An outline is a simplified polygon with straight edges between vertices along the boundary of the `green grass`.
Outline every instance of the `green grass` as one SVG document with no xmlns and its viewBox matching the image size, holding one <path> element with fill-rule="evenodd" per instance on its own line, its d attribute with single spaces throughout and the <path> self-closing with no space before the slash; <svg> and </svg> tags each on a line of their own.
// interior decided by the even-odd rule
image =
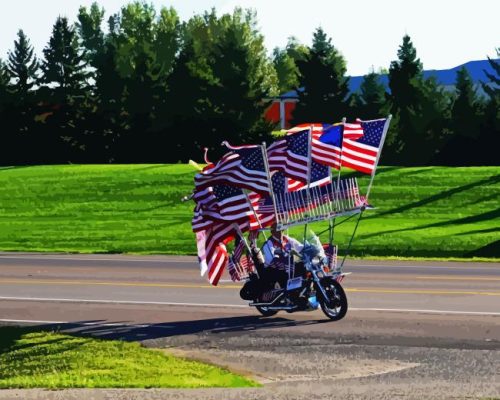
<svg viewBox="0 0 500 400">
<path fill-rule="evenodd" d="M 41 331 L 31 331 L 25 328 L 0 327 L 0 388 L 126 388 L 189 388 L 212 387 L 252 387 L 260 385 L 248 379 L 215 366 L 174 357 L 161 351 L 143 348 L 137 343 L 131 343 L 113 340 L 105 340 Z"/>
<path fill-rule="evenodd" d="M 189 226 L 194 203 L 181 203 L 180 198 L 192 190 L 194 169 L 187 165 L 69 165 L 7 168 L 0 169 L 0 249 L 18 251 L 111 252 L 181 254 L 195 254 L 195 237 Z M 376 177 L 370 200 L 377 210 L 365 213 L 353 245 L 352 255 L 363 257 L 481 258 L 486 259 L 500 258 L 500 167 L 473 167 L 453 168 L 441 167 L 407 168 L 381 167 Z M 355 223 L 348 222 L 338 227 L 337 232 L 340 246 L 344 248 Z M 325 225 L 316 223 L 312 229 L 319 232 Z M 367 185 L 367 177 L 361 177 L 360 185 Z"/>
</svg>

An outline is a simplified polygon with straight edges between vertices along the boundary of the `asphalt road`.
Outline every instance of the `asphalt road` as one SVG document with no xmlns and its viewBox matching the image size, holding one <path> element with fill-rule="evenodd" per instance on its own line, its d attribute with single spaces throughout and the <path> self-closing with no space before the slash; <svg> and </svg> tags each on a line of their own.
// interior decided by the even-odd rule
<svg viewBox="0 0 500 400">
<path fill-rule="evenodd" d="M 62 302 L 117 304 L 123 303 L 170 305 L 187 305 L 198 306 L 199 313 L 205 308 L 227 307 L 241 308 L 250 315 L 254 313 L 238 295 L 240 284 L 231 282 L 226 279 L 217 287 L 212 287 L 198 273 L 198 265 L 193 257 L 147 257 L 96 255 L 26 255 L 1 253 L 0 258 L 0 301 L 43 303 L 46 310 L 42 319 L 51 317 L 50 309 L 58 309 Z M 346 264 L 345 271 L 353 273 L 343 281 L 347 291 L 351 310 L 421 310 L 452 313 L 500 315 L 500 268 L 499 264 L 477 263 L 440 263 L 434 262 L 352 261 Z M 142 320 L 140 315 L 130 314 L 132 321 L 151 322 Z M 23 314 L 8 314 L 14 319 L 23 319 Z"/>
<path fill-rule="evenodd" d="M 0 322 L 6 324 L 59 325 L 62 330 L 91 334 L 102 337 L 141 341 L 148 346 L 174 348 L 185 356 L 199 358 L 252 374 L 265 384 L 265 391 L 201 391 L 197 394 L 172 391 L 136 395 L 140 398 L 331 398 L 333 383 L 342 381 L 342 388 L 335 386 L 335 393 L 348 398 L 428 398 L 500 397 L 500 265 L 491 263 L 352 261 L 347 263 L 345 270 L 353 273 L 344 280 L 350 307 L 347 316 L 339 322 L 327 322 L 321 311 L 279 314 L 272 318 L 260 318 L 256 310 L 250 308 L 238 297 L 239 285 L 226 280 L 214 289 L 201 277 L 194 257 L 98 255 L 52 255 L 0 253 Z M 131 394 L 100 392 L 83 397 L 104 398 L 133 398 Z M 17 397 L 19 392 L 0 392 L 0 399 Z M 23 392 L 21 398 L 45 398 L 39 394 Z"/>
</svg>

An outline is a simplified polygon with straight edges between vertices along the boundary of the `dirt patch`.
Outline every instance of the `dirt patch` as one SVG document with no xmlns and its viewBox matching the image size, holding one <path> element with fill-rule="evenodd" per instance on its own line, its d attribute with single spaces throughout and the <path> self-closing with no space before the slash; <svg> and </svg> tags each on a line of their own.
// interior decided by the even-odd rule
<svg viewBox="0 0 500 400">
<path fill-rule="evenodd" d="M 215 349 L 199 350 L 169 349 L 166 351 L 177 356 L 200 361 L 221 366 L 235 372 L 252 378 L 263 384 L 278 382 L 306 381 L 328 379 L 344 379 L 359 378 L 395 372 L 419 366 L 419 363 L 404 362 L 397 360 L 380 360 L 367 358 L 363 359 L 351 359 L 326 352 L 321 349 L 315 349 L 311 351 L 297 353 L 297 348 L 292 352 L 276 352 L 252 350 L 237 350 Z"/>
</svg>

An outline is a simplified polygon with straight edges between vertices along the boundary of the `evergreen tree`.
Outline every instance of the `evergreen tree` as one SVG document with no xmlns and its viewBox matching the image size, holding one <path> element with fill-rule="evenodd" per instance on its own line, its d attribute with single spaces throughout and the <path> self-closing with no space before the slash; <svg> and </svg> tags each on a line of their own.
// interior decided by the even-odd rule
<svg viewBox="0 0 500 400">
<path fill-rule="evenodd" d="M 493 70 L 493 73 L 485 72 L 490 82 L 482 83 L 483 89 L 487 93 L 488 97 L 484 112 L 484 116 L 480 128 L 480 135 L 476 143 L 478 144 L 475 154 L 478 155 L 477 165 L 500 165 L 497 147 L 492 144 L 500 141 L 500 61 L 492 59 L 488 57 L 489 63 Z M 496 50 L 498 58 L 500 56 L 500 47 Z"/>
<path fill-rule="evenodd" d="M 389 73 L 389 79 L 391 110 L 395 118 L 388 135 L 387 142 L 388 151 L 385 152 L 385 158 L 390 163 L 410 165 L 421 165 L 430 162 L 435 156 L 442 144 L 446 133 L 446 126 L 448 119 L 449 96 L 445 94 L 434 79 L 424 80 L 422 63 L 417 57 L 417 53 L 409 36 L 405 35 L 398 51 L 398 60 L 391 62 Z"/>
<path fill-rule="evenodd" d="M 293 124 L 312 122 L 332 122 L 341 120 L 348 111 L 348 104 L 347 97 L 349 91 L 345 60 L 333 45 L 323 30 L 318 27 L 313 36 L 313 42 L 308 55 L 302 60 L 296 61 L 300 71 L 299 88 L 299 101 L 293 115 Z"/>
<path fill-rule="evenodd" d="M 490 99 L 494 100 L 498 102 L 500 99 L 500 60 L 493 60 L 488 56 L 488 61 L 493 70 L 493 74 L 489 73 L 490 72 L 485 71 L 486 76 L 489 78 L 490 82 L 488 83 L 482 83 L 483 88 L 485 92 L 489 95 Z M 500 48 L 496 49 L 497 57 L 500 57 Z"/>
<path fill-rule="evenodd" d="M 10 89 L 12 93 L 8 107 L 9 109 L 8 114 L 2 119 L 2 123 L 10 137 L 8 158 L 12 163 L 27 162 L 32 149 L 31 140 L 33 138 L 34 122 L 35 97 L 33 88 L 37 79 L 37 73 L 39 66 L 38 61 L 35 56 L 33 47 L 22 30 L 18 30 L 18 38 L 14 43 L 14 50 L 8 52 L 7 72 L 11 82 Z"/>
<path fill-rule="evenodd" d="M 11 96 L 11 92 L 9 86 L 10 79 L 6 64 L 0 58 L 0 119 L 2 122 L 2 128 L 0 131 L 0 165 L 8 165 L 12 164 L 10 156 L 15 152 L 11 145 L 12 133 L 10 128 L 9 109 L 12 101 Z"/>
<path fill-rule="evenodd" d="M 373 71 L 363 77 L 363 80 L 360 86 L 359 93 L 355 93 L 354 98 L 354 103 L 353 105 L 356 111 L 356 117 L 366 120 L 379 118 L 388 115 L 389 107 L 387 99 L 387 93 L 384 86 L 380 81 L 380 75 Z"/>
<path fill-rule="evenodd" d="M 456 94 L 451 110 L 451 122 L 450 126 L 453 133 L 439 155 L 439 162 L 448 165 L 474 165 L 476 158 L 474 153 L 479 132 L 481 115 L 481 105 L 475 91 L 471 77 L 467 70 L 463 67 L 457 72 L 455 88 Z"/>
<path fill-rule="evenodd" d="M 123 107 L 121 118 L 125 126 L 120 139 L 119 159 L 130 163 L 140 157 L 157 162 L 165 161 L 165 153 L 162 149 L 160 132 L 164 132 L 168 123 L 164 109 L 168 107 L 168 94 L 167 80 L 171 73 L 180 44 L 179 37 L 179 18 L 174 9 L 163 8 L 157 17 L 155 9 L 146 3 L 134 2 L 123 7 L 120 16 L 113 17 L 110 21 L 110 28 L 117 71 L 124 84 L 121 99 Z"/>
<path fill-rule="evenodd" d="M 48 45 L 43 49 L 44 57 L 42 68 L 43 73 L 42 82 L 48 85 L 57 84 L 56 92 L 65 95 L 72 95 L 80 93 L 87 85 L 87 77 L 85 57 L 84 53 L 80 50 L 76 34 L 73 28 L 69 26 L 67 18 L 63 17 L 58 17 L 53 27 L 52 33 Z"/>
<path fill-rule="evenodd" d="M 104 15 L 104 9 L 100 8 L 98 4 L 94 2 L 88 11 L 86 7 L 80 7 L 78 14 L 78 21 L 75 26 L 82 45 L 86 50 L 85 54 L 87 62 L 94 68 L 99 69 L 103 61 L 105 42 L 105 35 L 101 27 Z"/>
<path fill-rule="evenodd" d="M 14 43 L 14 51 L 9 51 L 7 69 L 10 76 L 15 81 L 13 88 L 16 93 L 21 99 L 25 99 L 37 80 L 37 73 L 39 66 L 38 61 L 34 53 L 33 45 L 31 47 L 29 40 L 24 33 L 23 30 L 18 30 L 18 39 Z"/>
<path fill-rule="evenodd" d="M 10 103 L 11 99 L 10 80 L 9 72 L 5 63 L 0 58 L 0 115 L 5 111 L 5 107 Z"/>
<path fill-rule="evenodd" d="M 42 72 L 41 83 L 45 84 L 39 91 L 39 96 L 44 99 L 40 106 L 39 115 L 43 116 L 44 123 L 39 125 L 41 133 L 36 139 L 43 142 L 48 151 L 40 153 L 38 163 L 53 163 L 80 162 L 85 160 L 87 148 L 85 141 L 86 132 L 85 125 L 86 119 L 94 106 L 91 100 L 91 94 L 87 80 L 89 75 L 84 51 L 79 44 L 78 37 L 73 27 L 69 26 L 67 18 L 58 17 L 54 25 L 49 42 L 43 51 L 44 57 L 42 64 Z"/>
<path fill-rule="evenodd" d="M 263 122 L 263 114 L 267 105 L 263 100 L 277 94 L 277 80 L 275 71 L 266 54 L 262 36 L 256 28 L 255 15 L 250 12 L 244 13 L 238 8 L 232 13 L 218 17 L 215 11 L 191 18 L 183 28 L 183 48 L 168 85 L 171 102 L 166 111 L 175 124 L 172 128 L 173 133 L 183 132 L 181 140 L 185 140 L 182 153 L 184 160 L 199 156 L 201 148 L 208 146 L 219 156 L 222 151 L 220 144 L 223 139 L 236 144 L 252 141 L 261 141 L 272 128 Z M 180 153 L 173 155 L 178 161 Z M 176 125 L 182 121 L 183 125 Z"/>
<path fill-rule="evenodd" d="M 117 57 L 116 40 L 112 33 L 105 38 L 105 42 L 99 62 L 100 67 L 96 70 L 95 77 L 95 87 L 94 94 L 97 105 L 96 117 L 98 121 L 98 125 L 101 129 L 101 133 L 94 139 L 98 142 L 93 146 L 102 150 L 102 157 L 105 162 L 111 162 L 117 160 L 119 156 L 118 144 L 125 131 L 129 129 L 128 122 L 124 117 L 124 97 L 126 82 L 118 73 L 116 61 Z"/>
<path fill-rule="evenodd" d="M 457 96 L 453 104 L 451 113 L 452 121 L 452 129 L 455 135 L 476 139 L 478 135 L 480 108 L 480 103 L 476 93 L 472 79 L 469 73 L 465 67 L 463 67 L 457 72 L 456 79 L 456 83 L 455 88 Z"/>
</svg>

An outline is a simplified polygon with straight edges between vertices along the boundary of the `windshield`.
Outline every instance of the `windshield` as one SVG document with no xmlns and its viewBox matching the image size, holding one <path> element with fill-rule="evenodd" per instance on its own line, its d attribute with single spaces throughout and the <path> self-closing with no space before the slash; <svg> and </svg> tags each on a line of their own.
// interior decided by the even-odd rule
<svg viewBox="0 0 500 400">
<path fill-rule="evenodd" d="M 308 229 L 305 234 L 304 239 L 304 247 L 302 253 L 310 259 L 317 256 L 321 257 L 325 257 L 324 251 L 319 238 L 312 230 Z"/>
</svg>

